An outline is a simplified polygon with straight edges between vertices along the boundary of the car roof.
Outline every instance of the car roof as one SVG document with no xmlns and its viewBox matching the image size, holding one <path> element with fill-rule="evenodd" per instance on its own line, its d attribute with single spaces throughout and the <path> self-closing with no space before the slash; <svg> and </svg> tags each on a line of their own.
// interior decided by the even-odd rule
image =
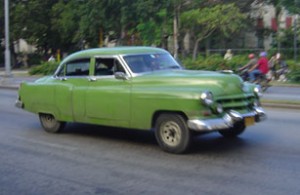
<svg viewBox="0 0 300 195">
<path fill-rule="evenodd" d="M 105 55 L 123 55 L 136 54 L 140 54 L 163 53 L 167 53 L 167 51 L 163 49 L 159 48 L 152 47 L 134 46 L 125 46 L 123 47 L 118 47 L 106 48 L 108 47 L 100 48 L 88 49 L 76 52 L 72 54 L 65 58 L 62 62 L 63 64 L 66 60 L 67 61 L 80 58 L 91 58 L 89 57 L 100 55 L 98 56 Z"/>
</svg>

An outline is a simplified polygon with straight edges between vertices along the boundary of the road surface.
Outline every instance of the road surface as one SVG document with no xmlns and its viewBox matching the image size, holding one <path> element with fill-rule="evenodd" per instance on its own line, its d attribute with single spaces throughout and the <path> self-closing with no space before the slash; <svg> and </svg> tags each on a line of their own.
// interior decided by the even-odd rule
<svg viewBox="0 0 300 195">
<path fill-rule="evenodd" d="M 0 89 L 0 96 L 0 190 L 0 195 L 21 194 L 39 195 L 44 194 L 138 194 L 186 194 L 263 195 L 270 194 L 275 195 L 300 194 L 300 130 L 299 126 L 300 110 L 290 110 L 267 109 L 268 120 L 255 126 L 250 127 L 238 139 L 226 139 L 216 133 L 199 136 L 195 138 L 192 150 L 186 155 L 173 155 L 161 151 L 156 142 L 152 133 L 80 124 L 68 124 L 66 130 L 60 134 L 50 134 L 43 131 L 39 123 L 37 116 L 14 107 L 14 102 L 16 98 L 16 91 Z"/>
</svg>

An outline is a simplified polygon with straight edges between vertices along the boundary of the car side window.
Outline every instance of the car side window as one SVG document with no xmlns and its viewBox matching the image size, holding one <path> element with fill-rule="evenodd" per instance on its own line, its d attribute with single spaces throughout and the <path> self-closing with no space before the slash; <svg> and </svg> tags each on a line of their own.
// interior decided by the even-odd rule
<svg viewBox="0 0 300 195">
<path fill-rule="evenodd" d="M 69 62 L 65 65 L 65 75 L 68 76 L 88 76 L 89 74 L 89 68 L 90 60 L 88 59 L 80 59 L 82 60 L 77 60 Z"/>
<path fill-rule="evenodd" d="M 125 71 L 123 67 L 117 59 L 113 58 L 97 58 L 96 61 L 95 67 L 95 71 L 94 71 L 96 76 L 99 76 L 112 75 L 116 72 L 124 72 L 125 74 Z"/>
</svg>

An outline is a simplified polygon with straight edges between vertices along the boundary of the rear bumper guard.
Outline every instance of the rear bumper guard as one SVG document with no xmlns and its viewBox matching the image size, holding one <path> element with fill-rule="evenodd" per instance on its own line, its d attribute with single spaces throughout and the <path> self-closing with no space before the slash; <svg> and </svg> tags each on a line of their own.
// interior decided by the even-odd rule
<svg viewBox="0 0 300 195">
<path fill-rule="evenodd" d="M 24 105 L 22 101 L 18 100 L 16 100 L 15 105 L 17 107 L 23 109 L 24 107 Z"/>
</svg>

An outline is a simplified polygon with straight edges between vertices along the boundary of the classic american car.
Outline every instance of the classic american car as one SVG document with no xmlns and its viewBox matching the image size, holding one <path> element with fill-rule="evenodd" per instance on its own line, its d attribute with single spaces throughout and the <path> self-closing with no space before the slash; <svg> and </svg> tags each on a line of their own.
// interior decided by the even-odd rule
<svg viewBox="0 0 300 195">
<path fill-rule="evenodd" d="M 61 131 L 67 122 L 75 122 L 153 131 L 159 145 L 164 151 L 172 153 L 183 153 L 189 148 L 192 137 L 196 133 L 218 132 L 225 137 L 235 137 L 242 133 L 247 127 L 265 119 L 266 115 L 260 104 L 261 91 L 259 86 L 244 82 L 239 76 L 226 72 L 199 71 L 185 70 L 166 50 L 152 47 L 117 47 L 115 48 L 105 48 L 89 49 L 77 52 L 65 58 L 52 76 L 46 76 L 33 82 L 21 83 L 19 90 L 16 106 L 39 115 L 40 122 L 45 131 L 53 133 Z"/>
</svg>

